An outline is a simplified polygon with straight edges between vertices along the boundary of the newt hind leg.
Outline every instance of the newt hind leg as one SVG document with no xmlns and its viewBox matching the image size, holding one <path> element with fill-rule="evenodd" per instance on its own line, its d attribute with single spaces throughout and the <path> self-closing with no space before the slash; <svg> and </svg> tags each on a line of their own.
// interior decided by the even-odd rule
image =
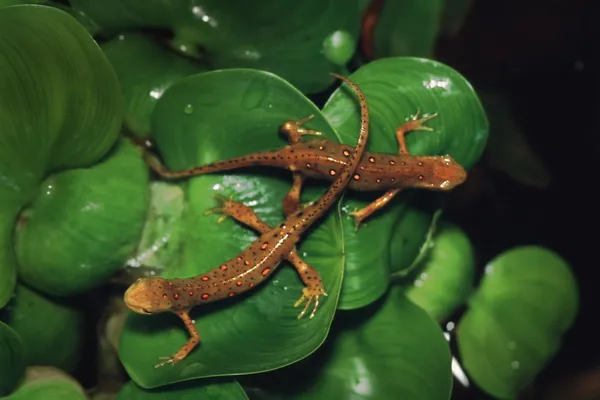
<svg viewBox="0 0 600 400">
<path fill-rule="evenodd" d="M 305 286 L 303 289 L 301 298 L 293 305 L 297 307 L 306 301 L 305 305 L 298 317 L 298 319 L 302 318 L 309 309 L 311 304 L 313 305 L 309 318 L 313 318 L 318 310 L 322 296 L 327 296 L 320 276 L 316 269 L 304 261 L 297 253 L 297 249 L 295 247 L 289 254 L 283 257 L 289 261 L 296 270 Z M 220 206 L 209 210 L 205 213 L 215 213 L 219 212 L 223 214 L 219 217 L 218 222 L 223 217 L 231 217 L 237 221 L 247 226 L 261 234 L 267 233 L 273 229 L 270 225 L 261 220 L 259 216 L 249 207 L 224 196 L 218 195 L 214 197 L 221 202 Z"/>
<path fill-rule="evenodd" d="M 419 119 L 420 110 L 418 110 L 415 115 L 411 116 L 409 120 L 397 128 L 395 132 L 399 147 L 399 154 L 409 155 L 410 153 L 406 146 L 405 136 L 408 132 L 418 130 L 433 131 L 433 128 L 422 125 L 426 122 L 438 116 L 437 112 Z M 349 213 L 355 220 L 355 230 L 357 230 L 361 223 L 371 215 L 388 204 L 402 189 L 391 189 L 363 208 Z"/>
<path fill-rule="evenodd" d="M 292 145 L 298 143 L 302 140 L 302 136 L 309 135 L 321 136 L 323 134 L 321 132 L 314 130 L 302 128 L 302 125 L 314 118 L 314 115 L 310 115 L 308 116 L 296 121 L 290 119 L 280 126 L 280 133 L 284 135 L 287 139 L 288 143 Z"/>
</svg>

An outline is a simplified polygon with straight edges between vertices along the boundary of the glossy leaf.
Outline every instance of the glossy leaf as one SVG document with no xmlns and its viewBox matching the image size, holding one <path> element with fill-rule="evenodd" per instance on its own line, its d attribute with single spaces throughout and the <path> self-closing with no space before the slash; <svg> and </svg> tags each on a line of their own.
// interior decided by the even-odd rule
<svg viewBox="0 0 600 400">
<path fill-rule="evenodd" d="M 138 387 L 133 381 L 129 381 L 121 390 L 118 394 L 115 400 L 150 400 L 154 399 L 165 400 L 197 399 L 216 400 L 247 400 L 248 398 L 244 391 L 238 383 L 234 381 L 213 382 L 209 381 L 192 381 L 171 386 L 166 389 L 148 390 Z"/>
<path fill-rule="evenodd" d="M 435 43 L 440 27 L 441 16 L 444 10 L 445 0 L 405 0 L 403 1 L 384 1 L 378 20 L 373 32 L 374 44 L 374 56 L 379 57 L 401 56 L 424 57 L 432 57 Z"/>
<path fill-rule="evenodd" d="M 24 201 L 31 200 L 41 179 L 50 171 L 89 165 L 104 155 L 116 139 L 121 121 L 122 103 L 116 78 L 114 72 L 93 40 L 77 21 L 62 11 L 45 6 L 25 5 L 0 9 L 0 59 L 6 70 L 0 82 L 0 118 L 3 128 L 0 145 L 0 156 L 4 162 L 0 165 L 0 176 L 4 177 L 0 191 L 18 193 Z M 39 59 L 44 59 L 44 74 L 38 74 Z"/>
<path fill-rule="evenodd" d="M 37 193 L 39 184 L 49 172 L 61 169 L 90 165 L 104 155 L 116 139 L 121 121 L 122 104 L 116 77 L 97 45 L 77 21 L 62 11 L 45 6 L 25 5 L 0 8 L 0 65 L 4 66 L 0 78 L 0 161 L 0 246 L 1 250 L 0 260 L 0 308 L 6 304 L 14 287 L 16 265 L 11 243 L 15 220 L 19 209 L 33 200 Z M 40 60 L 43 60 L 44 73 L 40 73 Z"/>
<path fill-rule="evenodd" d="M 439 326 L 421 309 L 404 297 L 401 288 L 393 287 L 386 297 L 358 315 L 341 312 L 333 330 L 322 350 L 306 361 L 275 373 L 265 386 L 265 391 L 280 394 L 269 398 L 301 400 L 310 399 L 377 399 L 446 400 L 450 398 L 452 383 L 450 350 Z"/>
<path fill-rule="evenodd" d="M 104 161 L 90 168 L 69 170 L 49 177 L 42 185 L 39 196 L 32 206 L 21 215 L 15 238 L 21 278 L 31 286 L 51 295 L 65 296 L 81 293 L 104 282 L 115 271 L 122 266 L 127 258 L 137 246 L 148 204 L 148 169 L 138 149 L 127 140 L 122 140 Z"/>
<path fill-rule="evenodd" d="M 305 260 L 319 270 L 329 295 L 323 302 L 315 318 L 297 320 L 298 309 L 292 307 L 301 294 L 302 284 L 294 270 L 285 263 L 267 283 L 245 296 L 196 309 L 192 314 L 203 340 L 198 348 L 174 368 L 153 368 L 160 357 L 170 355 L 186 342 L 188 335 L 181 321 L 171 315 L 154 317 L 131 315 L 126 323 L 119 347 L 120 358 L 132 379 L 140 386 L 150 388 L 193 378 L 265 371 L 287 365 L 307 356 L 321 344 L 327 335 L 335 310 L 343 273 L 344 257 L 338 209 L 334 208 L 300 245 L 300 252 Z M 333 131 L 313 104 L 288 83 L 270 73 L 253 70 L 224 70 L 195 75 L 178 82 L 169 88 L 158 102 L 153 115 L 152 133 L 169 169 L 177 170 L 257 151 L 282 147 L 286 143 L 278 134 L 278 127 L 289 118 L 298 119 L 315 113 L 309 125 L 332 138 Z M 254 233 L 230 220 L 216 225 L 217 216 L 205 216 L 204 211 L 217 205 L 211 194 L 219 193 L 250 205 L 269 224 L 279 224 L 283 219 L 281 202 L 290 185 L 289 173 L 272 169 L 253 168 L 247 173 L 240 171 L 196 177 L 181 183 L 187 202 L 181 225 L 181 242 L 168 242 L 169 248 L 179 248 L 179 264 L 171 265 L 164 275 L 182 277 L 197 275 L 217 267 L 227 260 L 234 257 L 256 237 Z M 306 190 L 306 198 L 315 198 L 317 189 Z"/>
<path fill-rule="evenodd" d="M 15 391 L 5 398 L 7 400 L 87 400 L 88 398 L 80 384 L 74 379 L 60 370 L 50 367 L 42 367 L 36 366 L 27 368 L 26 377 Z"/>
<path fill-rule="evenodd" d="M 422 155 L 437 155 L 450 154 L 468 170 L 479 159 L 486 143 L 489 128 L 485 112 L 474 90 L 462 75 L 444 64 L 429 60 L 406 57 L 394 57 L 380 60 L 367 64 L 349 77 L 361 87 L 368 101 L 371 120 L 371 135 L 368 146 L 371 151 L 389 153 L 398 153 L 398 145 L 394 131 L 419 109 L 424 114 L 438 112 L 438 116 L 426 123 L 434 132 L 420 131 L 407 134 L 406 140 L 410 153 Z M 429 227 L 433 213 L 437 210 L 438 194 L 420 191 L 406 190 L 396 196 L 393 202 L 372 216 L 355 233 L 353 223 L 347 213 L 357 208 L 361 208 L 383 193 L 357 194 L 349 191 L 344 198 L 344 236 L 349 244 L 346 248 L 347 260 L 345 281 L 339 308 L 349 309 L 361 307 L 375 300 L 385 292 L 389 278 L 389 271 L 399 271 L 409 266 L 417 255 Z M 334 92 L 323 109 L 324 115 L 340 135 L 342 143 L 353 143 L 356 139 L 359 116 L 354 110 L 351 95 L 345 92 Z M 405 217 L 412 219 L 410 223 L 404 220 Z M 411 241 L 404 242 L 409 236 Z"/>
<path fill-rule="evenodd" d="M 142 28 L 163 28 L 172 30 L 175 36 L 170 45 L 181 53 L 206 60 L 215 69 L 238 68 L 251 68 L 269 71 L 281 76 L 306 93 L 318 92 L 327 88 L 334 81 L 327 73 L 345 70 L 338 65 L 346 63 L 352 54 L 348 49 L 355 49 L 361 16 L 361 0 L 338 0 L 325 2 L 317 0 L 287 3 L 264 0 L 249 3 L 225 2 L 217 0 L 189 0 L 181 2 L 169 2 L 150 0 L 141 3 L 136 0 L 99 2 L 92 0 L 71 0 L 72 7 L 82 11 L 102 26 L 107 34 Z"/>
<path fill-rule="evenodd" d="M 9 315 L 7 321 L 10 326 L 21 338 L 25 346 L 25 354 L 28 365 L 51 365 L 70 372 L 74 370 L 83 352 L 83 316 L 79 310 L 61 300 L 47 297 L 40 294 L 23 285 L 18 285 L 15 293 L 15 297 L 7 308 Z"/>
<path fill-rule="evenodd" d="M 25 355 L 25 349 L 24 344 L 20 337 L 12 328 L 0 321 L 0 396 L 5 395 L 11 392 L 25 373 L 26 362 Z"/>
<path fill-rule="evenodd" d="M 479 289 L 471 300 L 469 309 L 460 321 L 457 330 L 458 345 L 464 367 L 479 387 L 497 398 L 513 398 L 532 380 L 551 359 L 559 349 L 562 336 L 573 322 L 578 310 L 578 287 L 567 262 L 552 251 L 536 246 L 522 246 L 505 252 L 489 263 Z"/>
<path fill-rule="evenodd" d="M 456 226 L 446 223 L 440 226 L 438 232 L 434 235 L 431 249 L 428 255 L 418 268 L 419 271 L 413 283 L 405 292 L 407 297 L 429 313 L 432 318 L 439 322 L 443 322 L 464 303 L 474 289 L 475 259 L 474 250 L 468 236 Z"/>
<path fill-rule="evenodd" d="M 103 45 L 103 49 L 107 58 L 115 69 L 124 94 L 126 107 L 125 123 L 132 133 L 138 136 L 147 136 L 150 132 L 150 116 L 158 100 L 166 89 L 173 83 L 182 78 L 207 69 L 202 65 L 181 57 L 140 34 L 125 34 Z"/>
</svg>

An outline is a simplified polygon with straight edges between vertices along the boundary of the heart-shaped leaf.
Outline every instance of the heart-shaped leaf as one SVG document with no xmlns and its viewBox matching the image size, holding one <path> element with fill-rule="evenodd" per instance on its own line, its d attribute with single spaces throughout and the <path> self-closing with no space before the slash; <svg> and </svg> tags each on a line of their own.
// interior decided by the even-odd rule
<svg viewBox="0 0 600 400">
<path fill-rule="evenodd" d="M 90 165 L 105 154 L 117 138 L 122 116 L 122 101 L 116 76 L 97 45 L 82 26 L 73 18 L 64 12 L 51 7 L 32 5 L 19 5 L 0 8 L 0 63 L 3 69 L 0 79 L 0 197 L 0 247 L 7 250 L 0 253 L 0 308 L 6 304 L 14 288 L 16 264 L 13 251 L 9 241 L 14 229 L 15 218 L 20 208 L 34 200 L 41 182 L 48 173 L 64 169 Z M 43 73 L 40 73 L 40 60 L 43 60 Z"/>
<path fill-rule="evenodd" d="M 425 124 L 435 130 L 431 132 L 411 132 L 406 137 L 408 150 L 415 155 L 438 155 L 451 154 L 467 171 L 480 157 L 486 143 L 489 128 L 485 112 L 477 95 L 467 80 L 452 68 L 434 61 L 407 57 L 397 57 L 378 60 L 366 65 L 349 77 L 361 87 L 369 103 L 371 135 L 367 146 L 371 152 L 398 153 L 398 145 L 394 131 L 420 109 L 422 114 L 438 113 L 439 115 Z M 433 214 L 439 207 L 438 194 L 407 189 L 397 195 L 393 201 L 370 218 L 355 233 L 352 219 L 347 214 L 344 218 L 344 234 L 347 258 L 346 274 L 339 308 L 348 309 L 361 307 L 375 300 L 384 293 L 388 284 L 390 271 L 398 271 L 410 266 L 417 255 L 431 224 Z M 345 92 L 336 92 L 329 99 L 323 110 L 324 115 L 339 134 L 343 143 L 352 144 L 356 137 L 355 127 L 359 122 L 359 116 L 353 112 L 351 95 Z M 356 194 L 350 191 L 344 197 L 344 213 L 363 207 L 383 193 Z"/>
<path fill-rule="evenodd" d="M 554 355 L 560 346 L 562 336 L 574 321 L 578 307 L 578 287 L 567 262 L 552 251 L 536 246 L 523 246 L 504 252 L 487 265 L 485 275 L 478 290 L 470 301 L 470 307 L 458 323 L 457 334 L 458 344 L 462 361 L 468 373 L 479 387 L 497 398 L 513 398 L 535 377 Z"/>
<path fill-rule="evenodd" d="M 119 346 L 120 357 L 129 374 L 138 385 L 149 388 L 194 378 L 265 371 L 293 363 L 314 351 L 325 339 L 334 314 L 341 284 L 344 264 L 343 242 L 340 231 L 339 210 L 334 209 L 300 245 L 300 255 L 321 272 L 328 295 L 314 319 L 297 320 L 298 309 L 292 307 L 300 295 L 303 287 L 294 270 L 288 266 L 280 268 L 267 284 L 244 296 L 196 310 L 193 315 L 202 338 L 200 345 L 184 360 L 173 368 L 153 368 L 161 356 L 169 356 L 186 342 L 188 334 L 180 320 L 173 316 L 151 317 L 132 315 L 127 319 Z M 331 139 L 333 131 L 315 106 L 291 85 L 270 73 L 253 70 L 224 70 L 195 75 L 177 82 L 163 94 L 154 111 L 152 133 L 169 169 L 177 170 L 266 149 L 283 147 L 285 142 L 278 134 L 278 128 L 287 119 L 297 119 L 314 114 L 309 127 L 319 130 Z M 203 273 L 234 257 L 255 238 L 256 234 L 232 221 L 217 225 L 215 216 L 205 216 L 204 211 L 218 204 L 209 195 L 217 192 L 250 205 L 269 224 L 278 224 L 284 219 L 280 204 L 289 186 L 289 175 L 284 177 L 273 169 L 253 169 L 250 175 L 240 171 L 196 177 L 181 183 L 187 202 L 181 227 L 185 233 L 180 242 L 169 242 L 168 247 L 179 248 L 179 262 L 166 270 L 165 276 L 187 277 Z M 307 197 L 316 198 L 317 188 L 306 190 Z M 231 343 L 241 343 L 238 348 Z"/>
</svg>

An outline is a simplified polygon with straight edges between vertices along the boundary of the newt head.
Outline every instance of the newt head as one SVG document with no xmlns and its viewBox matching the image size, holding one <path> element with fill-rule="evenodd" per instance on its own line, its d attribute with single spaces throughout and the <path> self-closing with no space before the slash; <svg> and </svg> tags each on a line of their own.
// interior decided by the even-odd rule
<svg viewBox="0 0 600 400">
<path fill-rule="evenodd" d="M 165 293 L 166 281 L 164 278 L 153 277 L 151 278 L 140 278 L 127 289 L 124 295 L 124 301 L 128 308 L 137 313 L 147 315 L 170 310 L 172 306 L 170 299 Z"/>
<path fill-rule="evenodd" d="M 418 181 L 415 183 L 415 187 L 425 188 L 431 190 L 440 190 L 445 191 L 450 190 L 464 182 L 467 178 L 467 174 L 464 168 L 449 155 L 430 157 L 414 157 L 417 165 L 421 167 L 414 170 L 417 173 L 422 170 L 423 174 L 417 174 Z"/>
</svg>

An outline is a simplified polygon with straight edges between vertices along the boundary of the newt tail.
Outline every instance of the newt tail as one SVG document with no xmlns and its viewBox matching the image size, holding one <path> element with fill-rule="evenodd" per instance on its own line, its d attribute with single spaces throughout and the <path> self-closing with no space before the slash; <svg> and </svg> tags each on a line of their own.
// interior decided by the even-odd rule
<svg viewBox="0 0 600 400">
<path fill-rule="evenodd" d="M 260 236 L 236 257 L 201 275 L 187 278 L 172 278 L 152 277 L 139 279 L 126 290 L 124 297 L 125 304 L 132 310 L 141 314 L 153 314 L 163 312 L 172 312 L 177 314 L 185 324 L 191 339 L 175 353 L 157 365 L 174 364 L 184 359 L 193 350 L 200 340 L 200 336 L 189 314 L 190 310 L 195 306 L 235 296 L 250 290 L 266 280 L 280 264 L 284 260 L 288 260 L 296 269 L 305 285 L 301 297 L 295 305 L 306 304 L 299 317 L 304 315 L 311 303 L 315 304 L 310 318 L 315 315 L 319 302 L 319 298 L 326 295 L 320 276 L 314 268 L 303 261 L 297 254 L 296 245 L 301 239 L 301 235 L 331 207 L 350 182 L 364 153 L 369 133 L 368 126 L 369 122 L 368 109 L 364 95 L 358 86 L 347 78 L 331 74 L 347 83 L 355 92 L 360 102 L 361 118 L 360 133 L 355 147 L 329 188 L 319 199 L 310 205 L 289 214 L 282 224 L 272 228 L 258 218 L 249 208 L 230 199 L 221 199 L 223 203 L 217 210 L 228 215 L 260 232 Z"/>
</svg>

